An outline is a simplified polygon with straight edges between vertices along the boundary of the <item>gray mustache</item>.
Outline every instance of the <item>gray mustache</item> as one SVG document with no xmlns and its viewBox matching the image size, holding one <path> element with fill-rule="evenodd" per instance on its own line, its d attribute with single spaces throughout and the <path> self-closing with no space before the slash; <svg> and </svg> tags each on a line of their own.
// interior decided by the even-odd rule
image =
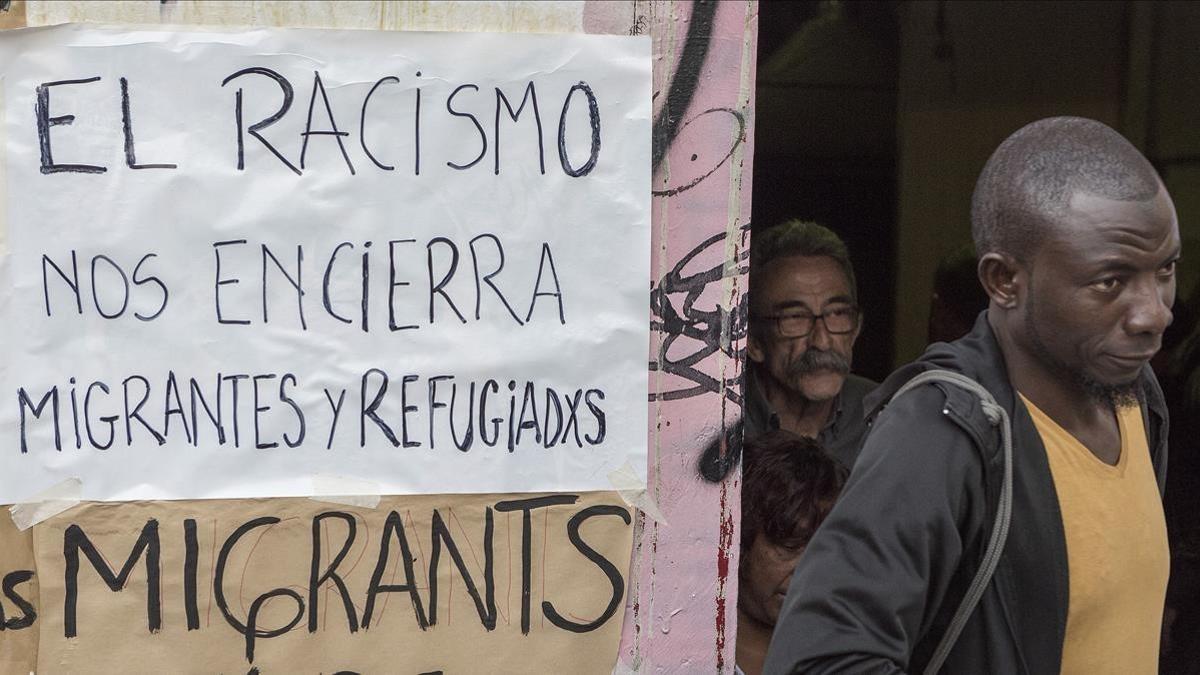
<svg viewBox="0 0 1200 675">
<path fill-rule="evenodd" d="M 850 366 L 847 360 L 837 352 L 812 349 L 808 349 L 802 353 L 800 357 L 793 365 L 791 369 L 793 375 L 804 375 L 820 371 L 831 371 L 844 375 L 849 373 Z"/>
</svg>

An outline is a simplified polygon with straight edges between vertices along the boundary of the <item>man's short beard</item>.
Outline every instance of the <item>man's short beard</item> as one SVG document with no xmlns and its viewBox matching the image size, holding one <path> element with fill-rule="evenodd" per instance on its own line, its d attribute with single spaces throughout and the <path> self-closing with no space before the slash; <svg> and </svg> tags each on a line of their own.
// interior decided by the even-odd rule
<svg viewBox="0 0 1200 675">
<path fill-rule="evenodd" d="M 1137 380 L 1121 384 L 1106 384 L 1098 382 L 1081 373 L 1077 384 L 1081 384 L 1092 400 L 1105 403 L 1114 410 L 1121 408 L 1137 406 L 1141 403 L 1140 387 Z"/>
<path fill-rule="evenodd" d="M 1060 360 L 1051 353 L 1039 331 L 1035 315 L 1035 306 L 1032 300 L 1033 294 L 1031 290 L 1029 308 L 1025 316 L 1025 323 L 1030 342 L 1038 358 L 1050 367 L 1052 371 L 1069 380 L 1091 400 L 1114 409 L 1138 405 L 1141 401 L 1141 388 L 1137 378 L 1125 383 L 1105 383 L 1091 377 L 1081 369 L 1073 368 Z"/>
</svg>

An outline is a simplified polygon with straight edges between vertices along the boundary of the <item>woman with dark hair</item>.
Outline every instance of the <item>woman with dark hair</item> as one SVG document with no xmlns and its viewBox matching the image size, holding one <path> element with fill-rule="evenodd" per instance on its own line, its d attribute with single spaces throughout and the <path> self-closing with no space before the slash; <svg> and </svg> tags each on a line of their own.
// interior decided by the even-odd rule
<svg viewBox="0 0 1200 675">
<path fill-rule="evenodd" d="M 746 442 L 743 467 L 741 553 L 739 569 L 738 616 L 736 660 L 739 671 L 748 675 L 758 675 L 796 563 L 813 534 L 829 512 L 845 480 L 846 470 L 824 451 L 816 440 L 784 431 L 773 431 Z"/>
</svg>

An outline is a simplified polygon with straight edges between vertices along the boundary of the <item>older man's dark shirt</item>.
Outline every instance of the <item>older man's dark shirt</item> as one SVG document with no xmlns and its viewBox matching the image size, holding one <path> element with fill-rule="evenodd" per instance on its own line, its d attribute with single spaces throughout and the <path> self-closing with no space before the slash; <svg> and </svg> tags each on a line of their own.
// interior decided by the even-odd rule
<svg viewBox="0 0 1200 675">
<path fill-rule="evenodd" d="M 838 396 L 833 414 L 823 427 L 817 439 L 827 453 L 849 470 L 853 468 L 867 430 L 863 399 L 878 383 L 850 373 L 846 379 Z M 750 440 L 780 427 L 779 415 L 771 406 L 756 379 L 755 369 L 752 365 L 747 371 L 743 415 L 745 440 Z"/>
</svg>

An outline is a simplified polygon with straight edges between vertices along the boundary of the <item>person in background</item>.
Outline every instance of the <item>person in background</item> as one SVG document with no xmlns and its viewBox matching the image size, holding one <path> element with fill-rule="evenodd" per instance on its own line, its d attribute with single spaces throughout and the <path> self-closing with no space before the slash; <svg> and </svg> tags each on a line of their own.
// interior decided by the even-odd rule
<svg viewBox="0 0 1200 675">
<path fill-rule="evenodd" d="M 1160 672 L 1164 675 L 1193 675 L 1200 671 L 1200 286 L 1193 290 L 1189 301 L 1176 311 L 1176 320 L 1164 340 L 1159 369 L 1170 415 L 1169 444 L 1171 452 L 1171 470 L 1168 476 L 1165 501 L 1168 532 L 1171 545 L 1171 574 L 1166 602 L 1163 664 Z"/>
<path fill-rule="evenodd" d="M 1162 492 L 1166 477 L 1168 415 L 1163 393 L 1149 364 L 1171 323 L 1181 239 L 1173 201 L 1151 164 L 1120 134 L 1094 120 L 1062 116 L 1031 123 L 1008 137 L 990 157 L 977 182 L 972 203 L 972 234 L 980 259 L 977 273 L 990 302 L 968 335 L 951 343 L 933 343 L 918 361 L 891 374 L 866 404 L 875 421 L 843 494 L 799 561 L 764 667 L 769 673 L 920 673 L 931 667 L 946 673 L 1155 673 L 1159 667 L 1160 638 L 1170 565 Z M 966 384 L 927 383 L 892 399 L 903 385 L 930 369 L 949 370 L 966 379 Z M 972 580 L 998 563 L 968 614 L 956 617 Z M 984 406 L 971 381 L 996 401 Z"/>
<path fill-rule="evenodd" d="M 824 449 L 847 469 L 853 467 L 865 429 L 862 399 L 877 383 L 851 373 L 853 347 L 862 327 L 862 315 L 858 305 L 854 271 L 845 245 L 831 230 L 814 223 L 792 220 L 757 234 L 752 239 L 744 419 L 747 440 L 777 428 L 816 439 Z"/>
<path fill-rule="evenodd" d="M 745 444 L 742 491 L 741 548 L 739 576 L 736 662 L 739 670 L 747 675 L 759 675 L 775 623 L 795 565 L 812 535 L 831 509 L 845 479 L 846 470 L 825 453 L 815 440 L 777 429 Z"/>
<path fill-rule="evenodd" d="M 977 260 L 973 246 L 968 244 L 955 250 L 940 261 L 935 272 L 928 325 L 928 343 L 953 341 L 969 333 L 981 311 L 988 307 L 988 296 L 979 282 L 977 271 Z"/>
</svg>

